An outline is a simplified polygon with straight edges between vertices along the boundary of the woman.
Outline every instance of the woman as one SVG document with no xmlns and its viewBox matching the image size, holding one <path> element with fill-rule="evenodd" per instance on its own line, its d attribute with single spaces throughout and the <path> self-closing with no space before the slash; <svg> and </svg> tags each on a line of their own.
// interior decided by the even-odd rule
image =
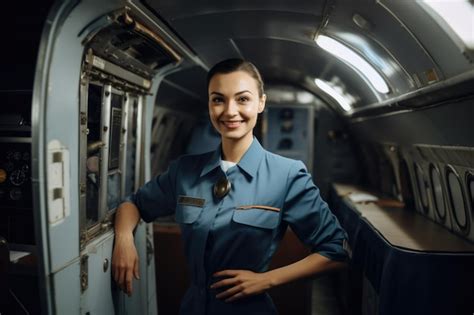
<svg viewBox="0 0 474 315">
<path fill-rule="evenodd" d="M 239 59 L 229 59 L 216 64 L 208 73 L 209 113 L 212 124 L 221 135 L 221 145 L 214 151 L 203 154 L 183 156 L 171 163 L 168 170 L 146 184 L 118 208 L 115 225 L 116 239 L 113 256 L 114 279 L 130 295 L 132 275 L 138 279 L 138 260 L 132 233 L 140 217 L 149 222 L 159 216 L 168 215 L 174 212 L 176 220 L 181 226 L 192 283 L 181 304 L 180 314 L 277 314 L 275 308 L 266 291 L 275 286 L 342 266 L 346 256 L 343 246 L 345 234 L 321 197 L 303 163 L 273 154 L 263 149 L 253 134 L 258 114 L 264 110 L 266 98 L 260 74 L 253 64 Z M 311 247 L 312 254 L 293 264 L 267 272 L 268 265 L 288 225 L 305 244 Z"/>
</svg>

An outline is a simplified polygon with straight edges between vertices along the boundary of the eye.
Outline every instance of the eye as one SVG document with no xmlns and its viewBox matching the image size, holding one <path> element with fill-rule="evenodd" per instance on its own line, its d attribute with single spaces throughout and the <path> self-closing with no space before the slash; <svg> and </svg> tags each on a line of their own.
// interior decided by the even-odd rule
<svg viewBox="0 0 474 315">
<path fill-rule="evenodd" d="M 223 103 L 224 101 L 222 97 L 215 97 L 211 98 L 212 103 L 217 103 L 215 104 Z"/>
<path fill-rule="evenodd" d="M 244 103 L 249 101 L 249 98 L 245 96 L 241 96 L 238 98 L 238 102 L 240 103 Z"/>
</svg>

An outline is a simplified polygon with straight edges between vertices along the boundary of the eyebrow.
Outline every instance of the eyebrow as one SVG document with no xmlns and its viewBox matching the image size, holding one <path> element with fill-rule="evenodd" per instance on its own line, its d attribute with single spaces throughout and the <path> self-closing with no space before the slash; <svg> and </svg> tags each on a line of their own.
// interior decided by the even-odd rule
<svg viewBox="0 0 474 315">
<path fill-rule="evenodd" d="M 236 93 L 235 94 L 235 95 L 239 95 L 247 92 L 251 94 L 253 93 L 248 90 L 242 90 L 244 91 L 240 91 Z M 209 94 L 213 95 L 211 94 L 216 94 L 220 96 L 224 96 L 224 94 L 217 92 L 214 91 Z"/>
</svg>

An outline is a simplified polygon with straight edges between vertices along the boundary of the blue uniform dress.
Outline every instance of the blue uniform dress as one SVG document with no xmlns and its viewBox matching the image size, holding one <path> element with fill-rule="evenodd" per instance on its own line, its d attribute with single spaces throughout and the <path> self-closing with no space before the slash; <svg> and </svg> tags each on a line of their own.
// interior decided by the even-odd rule
<svg viewBox="0 0 474 315">
<path fill-rule="evenodd" d="M 334 260 L 341 261 L 346 260 L 346 253 L 343 247 L 343 240 L 347 237 L 345 232 L 320 196 L 319 190 L 314 184 L 303 163 L 271 153 L 263 149 L 255 137 L 251 145 L 237 165 L 230 168 L 225 174 L 220 166 L 221 158 L 221 149 L 198 155 L 185 155 L 171 163 L 167 171 L 147 183 L 134 194 L 126 198 L 137 206 L 143 219 L 148 223 L 158 217 L 175 213 L 175 219 L 180 224 L 188 263 L 191 273 L 191 285 L 182 301 L 180 314 L 202 315 L 207 314 L 246 314 L 278 314 L 271 299 L 267 293 L 241 299 L 233 302 L 225 302 L 214 297 L 223 289 L 209 289 L 210 285 L 219 280 L 211 276 L 215 272 L 227 269 L 243 269 L 258 272 L 266 272 L 270 261 L 288 225 L 303 243 L 310 247 L 312 251 Z M 231 188 L 228 194 L 220 200 L 213 195 L 213 185 L 224 176 L 231 182 Z"/>
</svg>

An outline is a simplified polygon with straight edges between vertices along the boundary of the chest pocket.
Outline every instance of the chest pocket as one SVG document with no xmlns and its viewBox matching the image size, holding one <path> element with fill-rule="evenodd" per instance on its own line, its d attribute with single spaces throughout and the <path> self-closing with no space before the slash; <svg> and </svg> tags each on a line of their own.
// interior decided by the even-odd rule
<svg viewBox="0 0 474 315">
<path fill-rule="evenodd" d="M 175 217 L 176 222 L 180 223 L 189 224 L 194 223 L 199 217 L 203 209 L 202 207 L 195 206 L 183 204 L 178 204 L 176 208 Z"/>
<path fill-rule="evenodd" d="M 267 229 L 273 229 L 277 227 L 279 223 L 279 209 L 270 207 L 258 206 L 243 206 L 241 207 L 236 207 L 233 214 L 233 221 L 238 223 L 260 228 Z"/>
</svg>

